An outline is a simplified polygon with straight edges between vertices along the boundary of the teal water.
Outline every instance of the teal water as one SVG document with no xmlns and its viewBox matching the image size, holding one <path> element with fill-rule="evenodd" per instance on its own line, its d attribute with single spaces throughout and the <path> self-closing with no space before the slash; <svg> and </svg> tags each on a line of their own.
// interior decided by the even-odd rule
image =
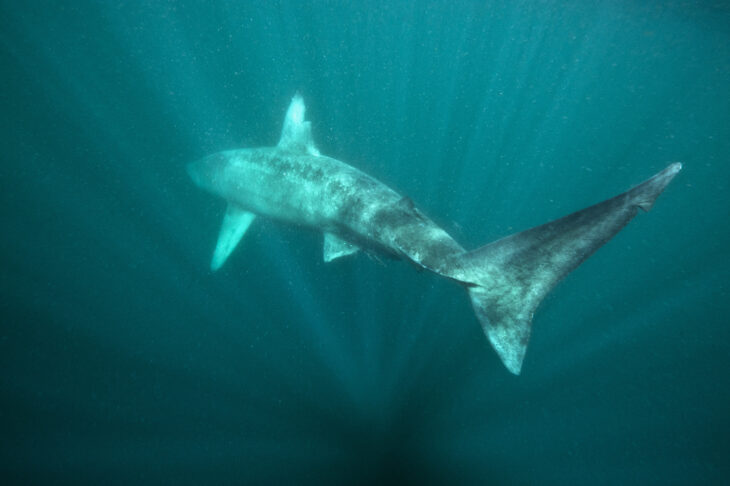
<svg viewBox="0 0 730 486">
<path fill-rule="evenodd" d="M 0 6 L 0 135 L 2 149 L 0 313 L 0 473 L 3 484 L 720 484 L 728 481 L 730 444 L 729 342 L 730 12 L 723 2 L 625 1 L 463 2 L 86 2 L 3 2 Z M 538 310 L 521 377 L 509 375 L 487 343 L 462 288 L 396 261 L 381 265 L 361 254 L 324 265 L 319 236 L 258 219 L 223 269 L 213 275 L 207 269 L 225 204 L 194 188 L 184 164 L 221 149 L 275 144 L 288 102 L 297 90 L 305 97 L 317 145 L 322 152 L 352 164 L 408 195 L 468 249 L 555 218 L 619 193 L 677 160 L 685 167 L 649 214 L 644 214 L 559 285 Z"/>
</svg>

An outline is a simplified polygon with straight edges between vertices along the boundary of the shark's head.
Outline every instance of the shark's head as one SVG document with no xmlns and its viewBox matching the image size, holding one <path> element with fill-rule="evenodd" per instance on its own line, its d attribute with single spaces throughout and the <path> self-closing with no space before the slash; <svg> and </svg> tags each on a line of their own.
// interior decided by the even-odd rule
<svg viewBox="0 0 730 486">
<path fill-rule="evenodd" d="M 224 153 L 216 153 L 187 165 L 187 172 L 196 185 L 204 189 L 215 193 L 219 189 L 217 187 L 222 179 L 223 174 L 228 163 L 228 159 Z"/>
</svg>

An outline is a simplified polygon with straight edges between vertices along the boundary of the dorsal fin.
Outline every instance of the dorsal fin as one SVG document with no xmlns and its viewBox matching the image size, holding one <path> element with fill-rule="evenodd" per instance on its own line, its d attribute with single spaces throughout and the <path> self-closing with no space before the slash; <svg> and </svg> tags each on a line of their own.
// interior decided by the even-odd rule
<svg viewBox="0 0 730 486">
<path fill-rule="evenodd" d="M 406 212 L 423 220 L 427 220 L 426 216 L 418 209 L 413 201 L 410 197 L 404 196 L 397 202 L 397 206 Z"/>
<path fill-rule="evenodd" d="M 286 114 L 283 126 L 280 140 L 277 147 L 281 149 L 302 154 L 318 156 L 320 155 L 314 144 L 311 134 L 311 125 L 309 121 L 305 121 L 305 113 L 306 109 L 302 97 L 297 93 L 292 100 Z"/>
</svg>

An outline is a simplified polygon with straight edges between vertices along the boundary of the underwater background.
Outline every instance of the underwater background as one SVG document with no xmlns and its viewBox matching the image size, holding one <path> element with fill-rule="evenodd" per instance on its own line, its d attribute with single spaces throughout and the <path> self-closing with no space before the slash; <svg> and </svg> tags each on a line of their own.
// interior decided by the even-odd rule
<svg viewBox="0 0 730 486">
<path fill-rule="evenodd" d="M 0 231 L 0 481 L 12 484 L 727 484 L 730 467 L 730 293 L 730 11 L 726 2 L 632 1 L 192 2 L 31 1 L 0 3 L 0 120 L 2 225 Z M 539 307 L 521 376 L 510 375 L 488 344 L 462 288 L 401 261 L 377 262 L 360 253 L 325 265 L 320 235 L 258 218 L 222 270 L 212 274 L 208 266 L 226 203 L 194 187 L 184 165 L 219 150 L 276 144 L 288 103 L 298 90 L 304 97 L 319 151 L 352 164 L 408 196 L 468 249 L 548 221 L 622 192 L 678 160 L 685 167 L 654 205 L 560 284 Z"/>
</svg>

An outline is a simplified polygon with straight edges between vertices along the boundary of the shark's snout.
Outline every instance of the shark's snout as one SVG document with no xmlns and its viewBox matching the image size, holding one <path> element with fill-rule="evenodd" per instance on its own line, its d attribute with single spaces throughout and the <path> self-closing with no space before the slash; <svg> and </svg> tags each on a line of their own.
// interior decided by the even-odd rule
<svg viewBox="0 0 730 486">
<path fill-rule="evenodd" d="M 218 194 L 221 188 L 220 185 L 225 178 L 225 175 L 228 164 L 228 159 L 224 153 L 218 153 L 187 164 L 186 169 L 189 176 L 197 186 L 205 190 Z"/>
<path fill-rule="evenodd" d="M 200 162 L 191 162 L 186 165 L 186 170 L 191 179 L 195 182 L 196 185 L 201 185 L 199 184 L 198 175 L 198 170 L 197 166 Z"/>
<path fill-rule="evenodd" d="M 215 178 L 215 173 L 217 165 L 212 162 L 210 156 L 187 164 L 186 169 L 188 174 L 195 184 L 201 188 L 208 189 Z"/>
</svg>

